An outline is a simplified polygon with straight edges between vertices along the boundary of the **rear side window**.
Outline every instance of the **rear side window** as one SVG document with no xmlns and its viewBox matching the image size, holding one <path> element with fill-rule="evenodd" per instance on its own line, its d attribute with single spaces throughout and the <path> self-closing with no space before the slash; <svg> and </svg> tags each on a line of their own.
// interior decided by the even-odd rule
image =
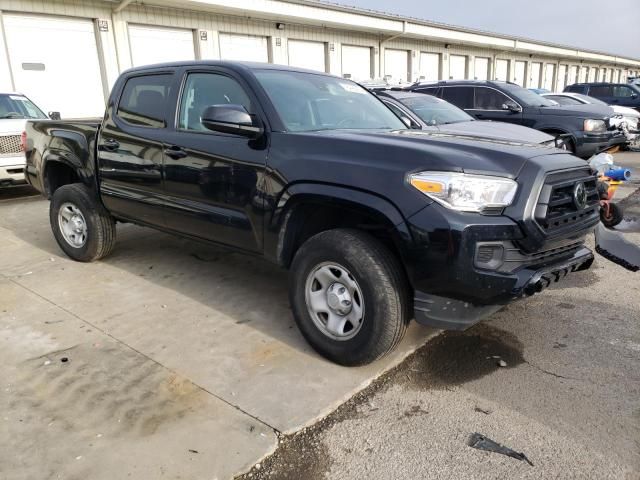
<svg viewBox="0 0 640 480">
<path fill-rule="evenodd" d="M 607 85 L 600 85 L 596 86 L 591 86 L 589 89 L 589 94 L 590 96 L 599 97 L 607 97 L 611 96 L 611 86 Z"/>
<path fill-rule="evenodd" d="M 584 87 L 580 85 L 570 85 L 564 89 L 564 91 L 569 92 L 579 93 L 583 93 L 584 91 Z"/>
<path fill-rule="evenodd" d="M 462 87 L 444 87 L 442 90 L 442 98 L 447 101 L 457 106 L 462 109 L 474 109 L 474 87 Z"/>
<path fill-rule="evenodd" d="M 157 74 L 130 78 L 126 83 L 117 110 L 117 116 L 128 123 L 134 125 L 156 128 L 165 128 L 165 113 L 167 108 L 173 74 Z"/>
</svg>

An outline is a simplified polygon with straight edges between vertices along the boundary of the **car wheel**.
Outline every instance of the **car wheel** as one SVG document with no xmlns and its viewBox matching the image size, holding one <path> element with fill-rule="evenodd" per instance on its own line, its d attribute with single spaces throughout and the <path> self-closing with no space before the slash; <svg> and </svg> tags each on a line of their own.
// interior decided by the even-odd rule
<svg viewBox="0 0 640 480">
<path fill-rule="evenodd" d="M 50 206 L 50 222 L 55 239 L 66 255 L 75 260 L 85 262 L 90 262 L 104 257 L 110 253 L 114 247 L 116 236 L 116 228 L 114 220 L 85 185 L 79 184 L 69 184 L 58 188 L 53 194 Z"/>
<path fill-rule="evenodd" d="M 319 233 L 304 243 L 296 254 L 291 267 L 289 294 L 295 319 L 304 337 L 317 352 L 334 362 L 347 366 L 364 365 L 376 360 L 394 349 L 403 336 L 410 318 L 407 282 L 402 268 L 396 257 L 380 242 L 366 233 L 349 229 L 336 229 Z"/>
</svg>

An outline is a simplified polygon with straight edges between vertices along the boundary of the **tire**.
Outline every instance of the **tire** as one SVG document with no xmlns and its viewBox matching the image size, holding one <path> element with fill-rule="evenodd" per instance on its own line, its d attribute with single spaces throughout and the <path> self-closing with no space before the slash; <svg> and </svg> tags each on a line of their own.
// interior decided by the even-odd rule
<svg viewBox="0 0 640 480">
<path fill-rule="evenodd" d="M 50 223 L 56 241 L 65 254 L 74 260 L 84 262 L 91 262 L 107 256 L 113 249 L 116 238 L 116 230 L 115 221 L 94 196 L 87 187 L 81 184 L 68 184 L 57 189 L 53 194 L 50 206 Z"/>
<path fill-rule="evenodd" d="M 608 208 L 608 215 L 604 206 L 600 208 L 600 219 L 604 226 L 610 229 L 614 228 L 617 225 L 624 219 L 623 209 L 619 205 L 615 203 L 609 203 Z"/>
<path fill-rule="evenodd" d="M 336 363 L 346 366 L 364 365 L 382 357 L 394 349 L 405 333 L 410 316 L 409 288 L 403 269 L 396 257 L 380 242 L 364 232 L 350 229 L 334 229 L 317 234 L 305 242 L 297 252 L 292 263 L 289 288 L 290 301 L 296 323 L 307 341 L 319 354 Z M 326 298 L 327 307 L 331 303 L 329 291 L 341 282 L 353 292 L 351 296 L 352 309 L 347 316 L 357 318 L 361 313 L 361 320 L 356 325 L 351 320 L 345 323 L 344 332 L 337 333 L 329 331 L 329 318 L 338 318 L 335 313 L 314 313 L 312 295 Z M 327 283 L 338 280 L 328 288 L 316 279 L 325 277 L 327 268 L 332 276 Z M 326 316 L 326 325 L 322 325 Z"/>
</svg>

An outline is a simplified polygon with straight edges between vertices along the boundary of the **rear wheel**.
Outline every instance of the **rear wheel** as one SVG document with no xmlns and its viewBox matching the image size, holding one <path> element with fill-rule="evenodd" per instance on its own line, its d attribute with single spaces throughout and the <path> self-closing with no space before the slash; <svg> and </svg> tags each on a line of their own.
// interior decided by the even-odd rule
<svg viewBox="0 0 640 480">
<path fill-rule="evenodd" d="M 291 303 L 295 319 L 304 337 L 317 352 L 336 363 L 349 366 L 368 364 L 393 350 L 404 334 L 410 317 L 408 310 L 408 289 L 403 270 L 395 256 L 381 243 L 366 233 L 348 229 L 336 229 L 319 233 L 304 243 L 297 253 L 292 264 L 289 290 Z"/>
<path fill-rule="evenodd" d="M 114 247 L 116 236 L 116 230 L 115 221 L 85 186 L 81 184 L 69 184 L 58 188 L 53 194 L 50 206 L 50 222 L 55 239 L 63 251 L 71 258 L 78 261 L 89 262 L 102 258 L 110 253 Z"/>
<path fill-rule="evenodd" d="M 602 205 L 600 211 L 600 219 L 604 226 L 610 229 L 621 223 L 624 218 L 623 210 L 618 204 L 614 203 L 607 203 L 609 204 Z"/>
</svg>

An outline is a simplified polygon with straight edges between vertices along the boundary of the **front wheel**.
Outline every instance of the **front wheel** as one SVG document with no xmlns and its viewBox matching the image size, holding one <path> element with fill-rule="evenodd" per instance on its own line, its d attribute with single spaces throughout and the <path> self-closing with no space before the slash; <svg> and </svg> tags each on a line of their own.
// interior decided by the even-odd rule
<svg viewBox="0 0 640 480">
<path fill-rule="evenodd" d="M 53 194 L 50 206 L 50 223 L 55 239 L 66 255 L 76 261 L 89 262 L 99 259 L 109 254 L 114 247 L 116 236 L 116 228 L 114 219 L 83 184 L 69 184 L 58 188 Z"/>
<path fill-rule="evenodd" d="M 296 254 L 291 269 L 289 293 L 295 319 L 304 337 L 318 353 L 341 365 L 352 366 L 368 364 L 393 350 L 404 335 L 409 318 L 408 305 L 408 288 L 404 273 L 396 257 L 380 242 L 366 233 L 349 229 L 336 229 L 319 233 L 303 244 Z"/>
</svg>

